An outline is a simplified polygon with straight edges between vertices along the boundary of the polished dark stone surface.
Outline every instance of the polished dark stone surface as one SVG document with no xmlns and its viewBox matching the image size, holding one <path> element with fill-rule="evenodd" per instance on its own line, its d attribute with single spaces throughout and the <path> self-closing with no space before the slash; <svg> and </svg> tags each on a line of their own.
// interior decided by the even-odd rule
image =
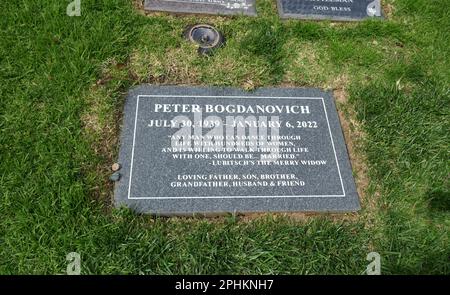
<svg viewBox="0 0 450 295">
<path fill-rule="evenodd" d="M 159 215 L 189 215 L 194 213 L 259 212 L 344 212 L 357 211 L 360 206 L 350 163 L 332 93 L 314 89 L 286 88 L 264 88 L 250 93 L 236 88 L 151 86 L 144 85 L 131 89 L 126 100 L 119 153 L 120 177 L 115 186 L 116 206 L 127 206 L 138 212 Z M 210 144 L 220 144 L 227 148 L 228 141 L 219 137 L 228 138 L 236 134 L 266 138 L 265 142 L 257 141 L 258 147 L 269 147 L 269 150 L 255 149 L 242 145 L 245 150 L 204 150 L 181 151 L 172 149 L 183 138 L 187 138 L 188 148 L 194 147 L 196 138 L 202 138 L 201 147 L 218 147 Z M 244 133 L 239 133 L 236 122 L 245 122 Z M 278 143 L 266 136 L 281 136 Z M 265 123 L 273 123 L 264 134 Z M 186 122 L 203 128 L 191 128 Z M 269 155 L 277 155 L 271 162 Z M 275 148 L 279 153 L 269 152 Z M 183 129 L 181 123 L 186 125 Z"/>
<path fill-rule="evenodd" d="M 282 18 L 316 19 L 319 20 L 324 19 L 348 21 L 356 21 L 368 18 L 382 18 L 380 0 L 277 0 L 277 2 L 279 13 Z"/>
<path fill-rule="evenodd" d="M 256 11 L 255 0 L 145 0 L 144 7 L 146 10 L 153 11 L 162 11 L 178 13 L 195 13 L 214 14 L 225 15 L 242 14 L 256 16 Z"/>
</svg>

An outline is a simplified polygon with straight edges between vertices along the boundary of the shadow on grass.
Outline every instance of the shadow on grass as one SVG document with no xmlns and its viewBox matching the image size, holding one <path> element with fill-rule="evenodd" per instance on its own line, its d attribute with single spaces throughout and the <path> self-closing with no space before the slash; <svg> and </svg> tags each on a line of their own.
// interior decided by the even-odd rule
<svg viewBox="0 0 450 295">
<path fill-rule="evenodd" d="M 450 193 L 448 189 L 433 189 L 435 190 L 431 190 L 425 194 L 425 198 L 428 203 L 428 206 L 431 212 L 432 211 L 446 212 L 450 211 Z"/>
<path fill-rule="evenodd" d="M 240 44 L 241 50 L 260 57 L 266 60 L 268 68 L 272 77 L 271 84 L 277 84 L 282 81 L 285 71 L 282 62 L 284 55 L 283 47 L 286 42 L 287 36 L 284 28 L 282 24 L 278 23 L 274 25 L 271 21 L 261 20 L 263 21 L 258 21 L 258 25 L 251 27 L 246 36 Z"/>
</svg>

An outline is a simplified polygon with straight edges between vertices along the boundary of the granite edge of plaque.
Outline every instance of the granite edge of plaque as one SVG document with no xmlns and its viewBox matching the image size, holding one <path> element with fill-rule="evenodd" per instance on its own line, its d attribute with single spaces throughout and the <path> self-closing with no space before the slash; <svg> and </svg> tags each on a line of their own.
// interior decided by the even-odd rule
<svg viewBox="0 0 450 295">
<path fill-rule="evenodd" d="M 145 213 L 160 216 L 187 216 L 195 214 L 214 215 L 226 213 L 291 212 L 315 212 L 338 213 L 356 212 L 361 209 L 360 202 L 353 175 L 350 160 L 332 93 L 312 88 L 260 88 L 252 92 L 247 92 L 241 89 L 225 87 L 196 87 L 140 85 L 129 90 L 125 101 L 123 121 L 121 126 L 120 145 L 118 162 L 121 166 L 121 179 L 115 183 L 114 194 L 115 207 L 126 206 L 138 213 Z M 156 95 L 164 97 L 164 95 L 215 96 L 268 96 L 276 98 L 277 96 L 290 97 L 323 97 L 325 107 L 328 112 L 329 125 L 337 128 L 330 128 L 336 147 L 336 155 L 346 193 L 344 197 L 296 198 L 275 198 L 268 200 L 248 199 L 244 196 L 232 199 L 197 199 L 164 200 L 158 199 L 154 200 L 144 199 L 146 200 L 128 199 L 127 192 L 127 184 L 129 180 L 131 156 L 131 144 L 123 144 L 133 142 L 133 130 L 135 126 L 135 119 L 137 99 L 138 95 Z M 192 210 L 199 207 L 205 208 L 202 210 Z"/>
<path fill-rule="evenodd" d="M 282 2 L 284 0 L 276 0 L 278 14 L 280 18 L 286 20 L 290 19 L 307 20 L 315 20 L 319 21 L 328 20 L 332 21 L 355 22 L 361 21 L 369 19 L 374 19 L 383 20 L 385 19 L 384 14 L 382 8 L 380 12 L 381 16 L 368 16 L 362 17 L 350 17 L 334 15 L 314 14 L 307 14 L 309 13 L 302 14 L 284 13 Z M 381 6 L 381 0 L 380 1 L 380 8 Z"/>
<path fill-rule="evenodd" d="M 152 12 L 166 12 L 170 13 L 197 14 L 227 15 L 238 15 L 253 16 L 257 16 L 256 5 L 256 0 L 246 0 L 252 3 L 252 6 L 248 9 L 231 9 L 221 5 L 213 3 L 214 4 L 194 3 L 194 2 L 189 4 L 172 1 L 150 0 L 145 0 L 144 5 L 144 10 Z M 190 7 L 186 5 L 194 5 L 195 7 Z"/>
</svg>

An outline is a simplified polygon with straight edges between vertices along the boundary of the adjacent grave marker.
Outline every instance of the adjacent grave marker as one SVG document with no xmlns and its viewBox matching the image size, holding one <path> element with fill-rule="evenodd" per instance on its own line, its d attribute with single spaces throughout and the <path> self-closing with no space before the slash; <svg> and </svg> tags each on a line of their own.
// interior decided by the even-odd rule
<svg viewBox="0 0 450 295">
<path fill-rule="evenodd" d="M 194 13 L 217 14 L 221 14 L 226 15 L 233 14 L 256 15 L 255 0 L 145 0 L 144 7 L 146 10 L 155 11 L 161 11 L 181 13 Z"/>
<path fill-rule="evenodd" d="M 325 19 L 349 21 L 355 21 L 364 19 L 370 17 L 382 17 L 380 0 L 277 0 L 279 13 L 282 18 L 316 19 Z"/>
<path fill-rule="evenodd" d="M 231 88 L 203 88 L 142 86 L 130 91 L 125 106 L 119 158 L 120 178 L 116 183 L 115 194 L 116 204 L 128 206 L 139 212 L 165 215 L 198 213 L 320 211 L 345 212 L 359 210 L 359 201 L 346 148 L 332 94 L 313 89 L 261 89 L 251 93 Z"/>
</svg>

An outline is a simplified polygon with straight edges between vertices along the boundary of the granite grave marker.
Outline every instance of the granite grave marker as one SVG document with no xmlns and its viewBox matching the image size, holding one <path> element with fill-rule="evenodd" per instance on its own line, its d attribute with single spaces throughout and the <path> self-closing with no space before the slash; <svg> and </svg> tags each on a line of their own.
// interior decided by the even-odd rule
<svg viewBox="0 0 450 295">
<path fill-rule="evenodd" d="M 145 0 L 144 9 L 151 11 L 162 11 L 180 13 L 194 13 L 215 14 L 228 15 L 239 14 L 255 16 L 256 14 L 255 0 Z"/>
<path fill-rule="evenodd" d="M 278 9 L 281 18 L 315 19 L 319 20 L 324 19 L 348 21 L 355 21 L 362 20 L 366 18 L 377 17 L 382 17 L 380 0 L 277 0 Z"/>
<path fill-rule="evenodd" d="M 235 88 L 164 87 L 144 85 L 130 91 L 125 104 L 118 165 L 120 176 L 115 186 L 116 206 L 126 205 L 138 212 L 165 215 L 201 213 L 248 212 L 346 212 L 359 210 L 360 206 L 347 151 L 332 94 L 315 89 L 277 88 L 264 88 L 250 93 Z"/>
</svg>

